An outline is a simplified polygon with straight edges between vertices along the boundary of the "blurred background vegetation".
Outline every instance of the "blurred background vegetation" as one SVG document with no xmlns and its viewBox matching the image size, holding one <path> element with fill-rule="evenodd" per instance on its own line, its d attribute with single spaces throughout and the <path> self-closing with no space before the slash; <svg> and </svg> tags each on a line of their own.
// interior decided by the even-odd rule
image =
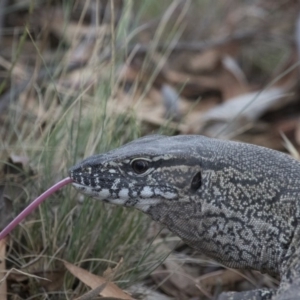
<svg viewBox="0 0 300 300">
<path fill-rule="evenodd" d="M 287 152 L 298 158 L 300 143 L 300 115 L 298 78 L 300 34 L 299 3 L 294 0 L 256 1 L 185 0 L 89 0 L 1 0 L 0 8 L 0 230 L 37 195 L 68 174 L 67 170 L 78 161 L 90 155 L 107 151 L 146 134 L 198 134 L 248 142 Z M 75 299 L 96 287 L 81 280 L 82 270 L 114 282 L 121 288 L 130 292 L 134 299 L 215 299 L 222 291 L 233 290 L 241 291 L 263 286 L 272 288 L 278 284 L 277 279 L 254 272 L 226 269 L 192 250 L 139 212 L 107 205 L 91 199 L 86 199 L 67 186 L 44 203 L 33 216 L 29 216 L 8 238 L 0 256 L 6 256 L 6 263 L 0 263 L 0 293 L 4 295 L 2 299 Z M 62 261 L 81 268 L 70 274 Z M 99 292 L 87 299 L 97 299 Z"/>
</svg>

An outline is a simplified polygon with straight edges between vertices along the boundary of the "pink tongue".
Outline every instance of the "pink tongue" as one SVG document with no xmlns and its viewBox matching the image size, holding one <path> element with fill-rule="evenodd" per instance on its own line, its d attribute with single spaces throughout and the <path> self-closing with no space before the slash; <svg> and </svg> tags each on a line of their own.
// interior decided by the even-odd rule
<svg viewBox="0 0 300 300">
<path fill-rule="evenodd" d="M 29 205 L 10 223 L 0 232 L 0 240 L 2 239 L 14 229 L 19 223 L 47 198 L 52 194 L 64 186 L 72 182 L 71 178 L 68 177 L 60 181 L 46 191 L 37 198 Z"/>
</svg>

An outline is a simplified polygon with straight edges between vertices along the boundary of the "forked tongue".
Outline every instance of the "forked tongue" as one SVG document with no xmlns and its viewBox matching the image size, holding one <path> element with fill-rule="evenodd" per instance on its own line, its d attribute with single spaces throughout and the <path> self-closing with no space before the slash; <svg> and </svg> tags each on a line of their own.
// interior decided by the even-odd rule
<svg viewBox="0 0 300 300">
<path fill-rule="evenodd" d="M 20 222 L 36 208 L 45 200 L 51 195 L 58 190 L 64 186 L 72 182 L 72 180 L 69 176 L 54 185 L 38 197 L 31 203 L 16 217 L 0 232 L 0 240 L 2 239 L 14 229 Z"/>
</svg>

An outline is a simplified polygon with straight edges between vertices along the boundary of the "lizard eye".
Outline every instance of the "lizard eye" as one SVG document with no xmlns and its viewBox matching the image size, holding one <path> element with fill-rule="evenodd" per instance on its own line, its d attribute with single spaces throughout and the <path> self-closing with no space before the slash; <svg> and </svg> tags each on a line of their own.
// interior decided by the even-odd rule
<svg viewBox="0 0 300 300">
<path fill-rule="evenodd" d="M 139 159 L 137 160 L 132 161 L 131 165 L 133 170 L 134 170 L 134 172 L 138 174 L 142 174 L 146 172 L 148 170 L 149 166 L 149 162 L 145 160 Z"/>
</svg>

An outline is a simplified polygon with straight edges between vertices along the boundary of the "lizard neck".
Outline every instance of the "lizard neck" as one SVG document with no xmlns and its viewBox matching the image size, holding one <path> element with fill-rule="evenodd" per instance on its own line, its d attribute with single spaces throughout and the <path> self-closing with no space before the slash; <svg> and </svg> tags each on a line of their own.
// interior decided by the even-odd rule
<svg viewBox="0 0 300 300">
<path fill-rule="evenodd" d="M 288 247 L 293 237 L 293 228 L 290 224 L 291 220 L 285 220 L 281 218 L 277 218 L 277 224 L 280 224 L 281 231 L 279 233 L 277 228 L 268 222 L 255 219 L 246 222 L 237 214 L 230 219 L 226 215 L 226 210 L 222 207 L 222 212 L 218 212 L 209 205 L 201 205 L 195 199 L 190 201 L 186 199 L 185 206 L 170 205 L 165 203 L 161 203 L 149 209 L 148 214 L 155 220 L 168 227 L 174 233 L 181 237 L 183 241 L 193 248 L 199 251 L 223 265 L 231 268 L 244 269 L 253 269 L 273 275 L 277 275 L 281 273 L 281 264 L 284 258 L 287 254 Z M 285 212 L 291 209 L 281 207 Z M 274 220 L 272 213 L 268 216 Z"/>
</svg>

